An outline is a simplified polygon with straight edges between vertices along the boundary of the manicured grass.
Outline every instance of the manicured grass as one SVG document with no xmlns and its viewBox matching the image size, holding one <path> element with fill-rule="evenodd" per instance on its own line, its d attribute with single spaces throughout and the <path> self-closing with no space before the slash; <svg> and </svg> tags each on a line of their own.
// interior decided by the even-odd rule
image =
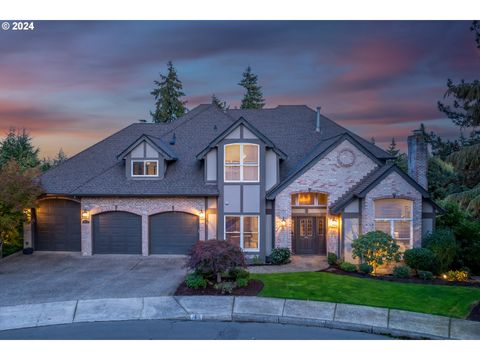
<svg viewBox="0 0 480 360">
<path fill-rule="evenodd" d="M 332 274 L 321 272 L 305 272 L 301 273 L 250 274 L 252 278 L 262 280 L 264 287 L 259 296 L 307 300 L 313 300 L 365 305 L 398 309 L 462 318 L 466 317 L 474 304 L 480 301 L 480 288 L 453 286 L 430 285 L 402 283 L 359 278 Z"/>
</svg>

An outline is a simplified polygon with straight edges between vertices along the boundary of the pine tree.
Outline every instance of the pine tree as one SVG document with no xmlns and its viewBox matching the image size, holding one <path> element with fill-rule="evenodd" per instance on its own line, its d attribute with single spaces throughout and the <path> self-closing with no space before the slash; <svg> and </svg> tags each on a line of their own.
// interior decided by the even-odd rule
<svg viewBox="0 0 480 360">
<path fill-rule="evenodd" d="M 150 112 L 154 123 L 167 123 L 173 121 L 186 113 L 186 106 L 185 108 L 186 101 L 182 101 L 182 97 L 186 95 L 182 90 L 183 86 L 177 75 L 177 72 L 170 60 L 167 64 L 168 71 L 167 75 L 160 74 L 160 81 L 156 80 L 154 81 L 156 88 L 150 93 L 154 96 L 156 108 L 154 112 Z"/>
<path fill-rule="evenodd" d="M 227 105 L 226 101 L 223 101 L 218 98 L 215 94 L 212 95 L 211 104 L 215 105 L 220 109 L 223 111 L 227 110 L 231 107 L 228 105 Z"/>
<path fill-rule="evenodd" d="M 241 105 L 241 109 L 259 109 L 263 108 L 265 104 L 265 100 L 260 86 L 257 84 L 258 80 L 258 76 L 252 73 L 250 65 L 243 74 L 243 78 L 238 85 L 244 87 L 246 91 L 242 100 Z"/>
<path fill-rule="evenodd" d="M 396 148 L 396 142 L 394 137 L 392 137 L 392 139 L 388 149 L 387 150 L 388 153 L 393 156 L 396 157 L 398 156 L 400 150 Z"/>
<path fill-rule="evenodd" d="M 34 147 L 32 143 L 32 139 L 25 129 L 19 130 L 11 128 L 4 139 L 0 141 L 0 167 L 1 167 L 11 160 L 15 160 L 22 169 L 32 168 L 39 165 L 39 159 L 38 157 L 39 149 Z"/>
</svg>

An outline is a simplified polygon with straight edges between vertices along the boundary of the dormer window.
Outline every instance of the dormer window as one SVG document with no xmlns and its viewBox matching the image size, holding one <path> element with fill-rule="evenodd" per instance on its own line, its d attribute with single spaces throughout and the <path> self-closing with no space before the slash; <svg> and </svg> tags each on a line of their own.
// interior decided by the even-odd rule
<svg viewBox="0 0 480 360">
<path fill-rule="evenodd" d="M 224 182 L 259 182 L 259 145 L 255 144 L 241 144 L 231 144 L 225 145 L 224 160 Z"/>
<path fill-rule="evenodd" d="M 132 177 L 137 177 L 158 176 L 158 160 L 132 160 L 132 167 L 131 165 L 132 173 Z"/>
</svg>

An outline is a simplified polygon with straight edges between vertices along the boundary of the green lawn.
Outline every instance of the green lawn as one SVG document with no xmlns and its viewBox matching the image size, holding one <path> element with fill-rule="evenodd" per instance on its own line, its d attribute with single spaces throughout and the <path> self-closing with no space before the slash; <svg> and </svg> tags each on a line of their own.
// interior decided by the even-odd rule
<svg viewBox="0 0 480 360">
<path fill-rule="evenodd" d="M 400 283 L 338 275 L 321 272 L 305 272 L 301 273 L 250 274 L 252 278 L 261 280 L 265 285 L 259 296 L 308 300 L 314 300 L 343 303 L 358 304 L 399 309 L 462 318 L 467 316 L 472 306 L 480 300 L 480 289 L 470 287 L 431 285 Z"/>
</svg>

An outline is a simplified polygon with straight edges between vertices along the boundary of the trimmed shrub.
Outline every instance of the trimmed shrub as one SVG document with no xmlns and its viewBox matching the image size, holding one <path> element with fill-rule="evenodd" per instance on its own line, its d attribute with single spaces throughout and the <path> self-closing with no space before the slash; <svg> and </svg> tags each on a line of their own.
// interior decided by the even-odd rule
<svg viewBox="0 0 480 360">
<path fill-rule="evenodd" d="M 230 278 L 235 279 L 233 280 L 246 279 L 248 280 L 250 276 L 250 273 L 246 270 L 242 268 L 233 268 L 235 269 L 231 269 L 228 274 Z"/>
<path fill-rule="evenodd" d="M 450 270 L 442 277 L 448 281 L 458 281 L 460 282 L 468 280 L 469 276 L 468 272 L 467 271 L 455 270 Z"/>
<path fill-rule="evenodd" d="M 291 253 L 290 249 L 286 248 L 276 248 L 274 249 L 273 249 L 270 255 L 270 262 L 277 265 L 284 264 L 288 263 L 290 261 Z"/>
<path fill-rule="evenodd" d="M 389 235 L 381 231 L 372 231 L 359 236 L 359 237 L 352 242 L 352 255 L 354 258 L 359 257 L 364 262 L 370 264 L 373 268 L 373 273 L 375 273 L 378 266 L 382 265 L 391 261 L 399 261 L 400 259 L 399 247 L 394 239 Z"/>
<path fill-rule="evenodd" d="M 430 249 L 424 248 L 415 248 L 404 251 L 404 257 L 405 263 L 413 269 L 418 273 L 418 270 L 432 271 L 434 267 L 435 261 L 435 255 Z"/>
<path fill-rule="evenodd" d="M 236 286 L 239 287 L 246 287 L 248 285 L 249 279 L 247 278 L 238 278 L 236 281 Z"/>
<path fill-rule="evenodd" d="M 403 266 L 395 266 L 393 272 L 393 276 L 397 278 L 410 278 L 411 276 L 411 269 L 410 267 L 406 265 L 401 265 Z"/>
<path fill-rule="evenodd" d="M 327 256 L 327 260 L 328 264 L 332 266 L 337 264 L 338 260 L 338 258 L 336 254 L 331 252 L 328 252 Z"/>
<path fill-rule="evenodd" d="M 207 280 L 201 275 L 196 273 L 192 273 L 192 274 L 187 275 L 185 279 L 185 284 L 190 288 L 196 289 L 201 288 L 205 288 L 207 285 Z"/>
<path fill-rule="evenodd" d="M 197 273 L 208 279 L 216 279 L 217 282 L 221 282 L 221 273 L 227 273 L 231 270 L 237 268 L 245 268 L 246 266 L 245 258 L 243 252 L 240 247 L 226 241 L 220 240 L 208 240 L 204 241 L 198 241 L 193 247 L 186 265 L 188 268 L 192 269 Z"/>
<path fill-rule="evenodd" d="M 433 280 L 434 278 L 433 273 L 429 271 L 418 270 L 418 277 L 423 280 Z"/>
<path fill-rule="evenodd" d="M 347 272 L 355 272 L 357 268 L 356 265 L 348 262 L 342 262 L 340 265 L 340 269 Z"/>
<path fill-rule="evenodd" d="M 233 291 L 237 286 L 236 282 L 219 282 L 221 283 L 216 283 L 214 286 L 215 289 L 220 290 L 222 294 L 232 294 Z"/>
<path fill-rule="evenodd" d="M 433 232 L 429 234 L 423 239 L 422 244 L 425 247 L 429 249 L 434 253 L 435 257 L 435 263 L 434 267 L 437 273 L 444 273 L 449 269 L 453 262 L 456 256 L 457 248 L 454 235 L 452 231 L 448 229 L 438 229 Z"/>
<path fill-rule="evenodd" d="M 358 268 L 359 272 L 367 274 L 369 274 L 373 272 L 373 267 L 369 264 L 365 263 L 361 263 Z"/>
</svg>

